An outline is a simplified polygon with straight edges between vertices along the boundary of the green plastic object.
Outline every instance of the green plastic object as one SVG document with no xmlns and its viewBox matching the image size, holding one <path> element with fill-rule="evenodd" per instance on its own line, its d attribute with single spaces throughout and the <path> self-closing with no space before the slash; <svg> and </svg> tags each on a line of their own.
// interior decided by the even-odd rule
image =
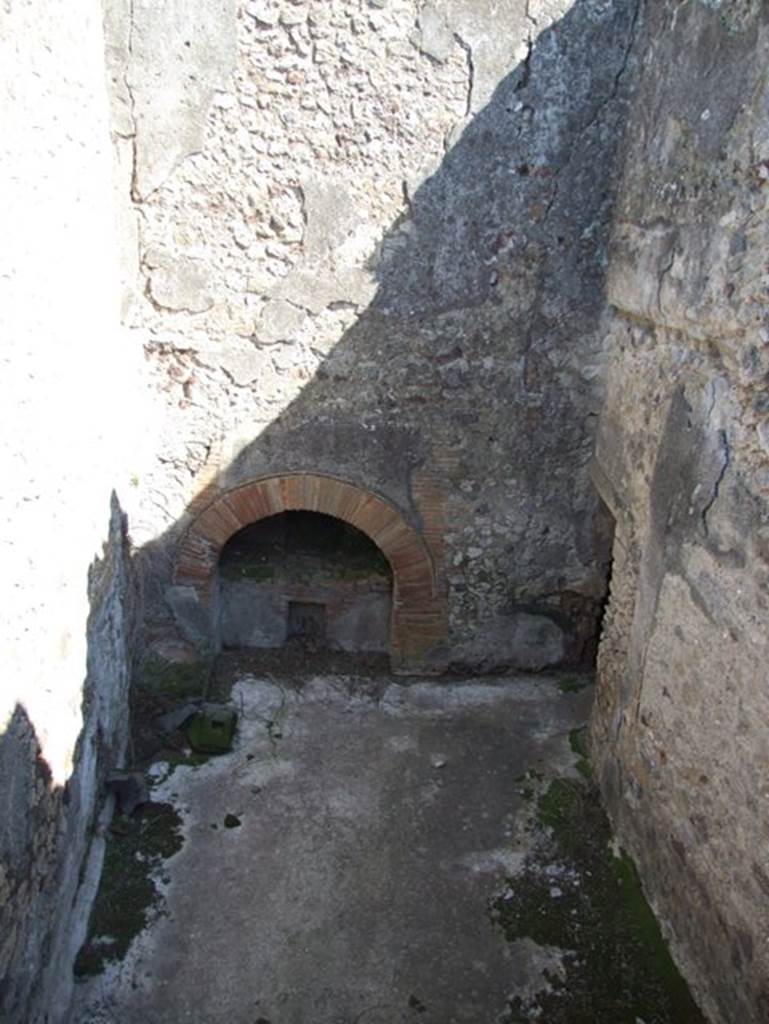
<svg viewBox="0 0 769 1024">
<path fill-rule="evenodd" d="M 224 706 L 206 705 L 190 719 L 185 728 L 185 733 L 193 751 L 206 754 L 219 754 L 226 753 L 231 749 L 237 722 L 237 714 L 234 709 Z"/>
</svg>

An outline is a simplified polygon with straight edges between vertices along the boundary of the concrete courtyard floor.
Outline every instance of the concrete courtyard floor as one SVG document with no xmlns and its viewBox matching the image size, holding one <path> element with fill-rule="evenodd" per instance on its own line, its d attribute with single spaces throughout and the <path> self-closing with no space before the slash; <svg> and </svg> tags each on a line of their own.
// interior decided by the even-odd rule
<svg viewBox="0 0 769 1024">
<path fill-rule="evenodd" d="M 77 986 L 74 1024 L 394 1024 L 484 1024 L 512 1019 L 510 999 L 525 1001 L 562 972 L 560 949 L 523 938 L 509 942 L 492 913 L 492 904 L 521 869 L 539 830 L 532 825 L 532 780 L 578 777 L 569 734 L 586 722 L 592 693 L 543 676 L 437 681 L 318 676 L 296 684 L 246 674 L 234 686 L 231 699 L 240 714 L 234 751 L 195 767 L 154 765 L 153 801 L 172 803 L 182 817 L 184 844 L 159 870 L 162 903 L 147 928 L 133 941 L 125 959 Z"/>
</svg>

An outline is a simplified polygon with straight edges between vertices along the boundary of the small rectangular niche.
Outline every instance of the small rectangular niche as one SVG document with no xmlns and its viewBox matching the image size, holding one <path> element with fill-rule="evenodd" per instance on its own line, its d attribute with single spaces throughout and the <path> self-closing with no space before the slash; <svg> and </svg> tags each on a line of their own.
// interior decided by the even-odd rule
<svg viewBox="0 0 769 1024">
<path fill-rule="evenodd" d="M 326 643 L 326 606 L 320 603 L 288 601 L 287 634 L 287 640 L 297 639 L 308 640 L 321 644 Z"/>
</svg>

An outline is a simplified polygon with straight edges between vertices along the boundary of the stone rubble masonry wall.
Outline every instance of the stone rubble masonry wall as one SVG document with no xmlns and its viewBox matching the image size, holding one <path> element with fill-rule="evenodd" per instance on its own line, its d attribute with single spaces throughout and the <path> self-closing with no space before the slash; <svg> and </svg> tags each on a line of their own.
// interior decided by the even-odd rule
<svg viewBox="0 0 769 1024">
<path fill-rule="evenodd" d="M 642 59 L 627 131 L 623 175 L 609 264 L 608 297 L 615 309 L 605 405 L 600 421 L 594 476 L 617 521 L 611 594 L 599 656 L 599 685 L 591 738 L 605 798 L 621 842 L 630 848 L 675 952 L 711 1020 L 719 1024 L 769 1021 L 769 948 L 766 929 L 769 898 L 769 734 L 767 605 L 769 578 L 769 324 L 766 319 L 769 234 L 769 13 L 762 2 L 698 3 L 647 4 L 638 44 Z"/>
<path fill-rule="evenodd" d="M 0 686 L 0 1020 L 55 1024 L 67 1009 L 78 930 L 87 910 L 81 880 L 101 799 L 103 774 L 120 761 L 126 736 L 127 682 L 126 648 L 135 611 L 124 536 L 124 520 L 111 490 L 123 494 L 134 471 L 136 407 L 130 404 L 131 380 L 142 370 L 140 359 L 130 357 L 131 339 L 120 334 L 110 134 L 101 20 L 98 9 L 82 0 L 13 0 L 0 11 L 0 106 L 3 112 L 0 160 L 3 227 L 0 243 L 0 378 L 4 390 L 0 408 L 0 542 L 3 674 Z"/>
<path fill-rule="evenodd" d="M 124 228 L 123 306 L 127 324 L 143 339 L 155 396 L 156 462 L 142 477 L 130 514 L 147 596 L 151 640 L 173 635 L 174 621 L 166 599 L 180 539 L 209 493 L 288 473 L 328 474 L 390 502 L 429 545 L 447 609 L 446 663 L 486 668 L 578 662 L 587 652 L 603 595 L 607 550 L 604 523 L 588 470 L 602 393 L 605 244 L 614 196 L 614 159 L 623 120 L 637 0 L 214 0 L 162 4 L 107 0 L 108 54 Z"/>
</svg>

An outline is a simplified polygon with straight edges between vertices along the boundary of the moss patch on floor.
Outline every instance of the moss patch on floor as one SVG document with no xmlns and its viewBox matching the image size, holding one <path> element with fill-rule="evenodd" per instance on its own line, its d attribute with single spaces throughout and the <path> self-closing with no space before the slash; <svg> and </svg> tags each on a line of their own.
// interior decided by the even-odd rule
<svg viewBox="0 0 769 1024">
<path fill-rule="evenodd" d="M 583 763 L 582 778 L 556 778 L 539 794 L 535 813 L 538 838 L 520 873 L 508 880 L 505 890 L 491 902 L 492 917 L 510 942 L 525 938 L 545 947 L 554 947 L 563 951 L 562 971 L 543 977 L 543 989 L 530 998 L 517 997 L 510 1002 L 507 1024 L 537 1021 L 552 1024 L 700 1024 L 706 1024 L 673 962 L 653 914 L 646 901 L 631 858 L 612 854 L 610 828 L 596 790 L 588 781 L 589 769 L 582 731 L 570 736 L 572 748 Z"/>
<path fill-rule="evenodd" d="M 108 962 L 123 959 L 134 937 L 144 929 L 160 902 L 161 897 L 155 877 L 164 860 L 176 853 L 182 846 L 181 820 L 175 809 L 168 803 L 146 803 L 131 818 L 115 818 L 108 834 L 102 874 L 96 899 L 90 916 L 88 937 L 78 953 L 74 967 L 76 976 L 87 976 L 101 973 Z"/>
</svg>

